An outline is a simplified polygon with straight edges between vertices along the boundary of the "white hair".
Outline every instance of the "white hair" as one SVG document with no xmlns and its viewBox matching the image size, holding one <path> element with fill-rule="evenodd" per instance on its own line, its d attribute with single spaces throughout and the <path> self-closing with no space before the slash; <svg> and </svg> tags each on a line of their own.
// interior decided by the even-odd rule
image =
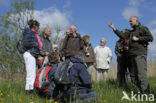
<svg viewBox="0 0 156 103">
<path fill-rule="evenodd" d="M 102 40 L 106 42 L 108 41 L 104 38 L 103 38 L 99 41 L 103 41 Z"/>
<path fill-rule="evenodd" d="M 51 30 L 52 29 L 48 26 L 43 29 L 43 32 L 44 34 L 46 30 L 49 29 Z"/>
<path fill-rule="evenodd" d="M 53 44 L 53 46 L 51 47 L 56 48 L 57 47 L 58 49 L 58 45 L 57 44 Z"/>
</svg>

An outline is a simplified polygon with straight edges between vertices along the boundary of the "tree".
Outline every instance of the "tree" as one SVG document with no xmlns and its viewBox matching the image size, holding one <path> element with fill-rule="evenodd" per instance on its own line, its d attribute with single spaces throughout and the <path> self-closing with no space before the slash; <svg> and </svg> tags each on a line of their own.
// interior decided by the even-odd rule
<svg viewBox="0 0 156 103">
<path fill-rule="evenodd" d="M 61 26 L 55 26 L 54 29 L 54 35 L 52 39 L 52 44 L 57 44 L 59 49 L 59 52 L 62 46 L 65 35 L 65 32 L 59 27 Z"/>
<path fill-rule="evenodd" d="M 13 0 L 11 3 L 11 7 L 10 11 L 7 12 L 3 15 L 5 16 L 0 17 L 0 47 L 1 45 L 0 52 L 0 69 L 7 78 L 8 79 L 13 79 L 13 74 L 14 76 L 17 72 L 21 72 L 23 74 L 25 71 L 24 67 L 24 63 L 22 55 L 18 52 L 16 47 L 17 43 L 18 40 L 22 38 L 22 33 L 24 28 L 27 27 L 27 22 L 28 20 L 33 18 L 33 11 L 34 1 L 32 0 Z"/>
</svg>

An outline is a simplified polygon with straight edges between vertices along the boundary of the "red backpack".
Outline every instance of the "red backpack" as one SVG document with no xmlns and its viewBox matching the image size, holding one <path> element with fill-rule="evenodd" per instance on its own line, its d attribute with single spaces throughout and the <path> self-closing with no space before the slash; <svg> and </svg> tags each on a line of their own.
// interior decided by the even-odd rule
<svg viewBox="0 0 156 103">
<path fill-rule="evenodd" d="M 53 69 L 54 66 L 48 66 L 46 67 L 40 68 L 38 72 L 37 73 L 34 85 L 35 89 L 40 93 L 41 93 L 50 92 L 48 93 L 52 92 L 52 91 L 48 77 L 48 74 L 51 69 Z"/>
</svg>

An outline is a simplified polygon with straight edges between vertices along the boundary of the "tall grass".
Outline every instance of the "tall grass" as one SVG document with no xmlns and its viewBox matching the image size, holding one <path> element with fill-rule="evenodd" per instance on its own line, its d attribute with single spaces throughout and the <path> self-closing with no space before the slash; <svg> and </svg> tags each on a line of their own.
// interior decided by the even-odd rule
<svg viewBox="0 0 156 103">
<path fill-rule="evenodd" d="M 51 99 L 47 99 L 39 97 L 34 91 L 34 93 L 30 95 L 26 95 L 24 88 L 24 82 L 1 82 L 0 85 L 0 103 L 58 103 L 56 102 L 55 102 Z M 122 92 L 125 91 L 130 95 L 131 91 L 137 91 L 138 89 L 130 83 L 127 87 L 123 88 L 120 88 L 117 81 L 113 79 L 110 79 L 105 82 L 101 82 L 97 83 L 98 82 L 94 82 L 93 89 L 97 93 L 99 97 L 97 101 L 94 103 L 137 103 L 134 101 L 135 102 L 131 102 L 127 100 L 125 100 L 121 101 L 122 96 L 123 96 Z M 151 86 L 151 93 L 153 93 L 156 97 L 156 77 L 150 77 L 149 79 Z M 153 103 L 151 102 L 147 102 L 143 101 L 145 102 L 140 102 L 143 103 Z M 152 102 L 155 103 L 156 101 Z"/>
<path fill-rule="evenodd" d="M 6 73 L 0 72 L 0 98 L 0 103 L 56 103 L 58 102 L 54 102 L 51 98 L 50 100 L 43 98 L 39 97 L 35 92 L 31 95 L 26 95 L 24 87 L 25 85 L 25 74 L 17 73 L 16 72 L 12 78 L 12 79 L 5 78 Z M 95 90 L 99 97 L 97 101 L 94 103 L 136 103 L 135 101 L 133 102 L 126 100 L 121 101 L 122 96 L 123 96 L 122 92 L 125 91 L 130 95 L 131 91 L 133 91 L 137 92 L 138 90 L 134 85 L 130 83 L 127 87 L 123 88 L 119 87 L 116 79 L 117 75 L 117 70 L 115 65 L 114 64 L 108 72 L 108 79 L 106 82 L 102 82 L 102 81 L 98 83 L 95 81 L 94 80 L 93 86 L 93 90 Z M 155 62 L 149 62 L 148 65 L 148 75 L 151 87 L 151 93 L 155 95 L 156 97 L 156 66 Z M 152 103 L 152 102 L 147 102 L 143 102 L 140 103 Z M 153 103 L 156 103 L 156 101 L 153 102 Z M 2 76 L 3 74 L 3 77 L 1 77 Z M 154 99 L 156 100 L 156 98 Z"/>
</svg>

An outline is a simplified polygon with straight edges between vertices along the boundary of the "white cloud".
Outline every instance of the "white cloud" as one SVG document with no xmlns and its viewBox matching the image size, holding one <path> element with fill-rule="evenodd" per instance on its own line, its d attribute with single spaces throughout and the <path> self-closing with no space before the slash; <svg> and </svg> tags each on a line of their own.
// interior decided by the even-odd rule
<svg viewBox="0 0 156 103">
<path fill-rule="evenodd" d="M 35 10 L 33 11 L 33 15 L 34 19 L 38 21 L 40 24 L 40 29 L 42 32 L 44 28 L 48 26 L 49 27 L 52 29 L 52 36 L 56 36 L 57 32 L 56 34 L 56 28 L 60 27 L 58 28 L 61 30 L 58 35 L 62 37 L 62 34 L 63 36 L 65 30 L 68 28 L 69 28 L 71 16 L 71 12 L 62 12 L 57 9 L 53 7 L 49 7 L 51 8 L 40 10 Z M 21 28 L 24 29 L 26 25 L 27 21 L 28 20 L 30 19 L 30 15 L 27 13 L 32 12 L 27 10 L 26 12 L 22 13 L 21 12 L 22 18 L 20 16 L 20 21 L 16 24 L 20 25 Z M 9 19 L 12 21 L 18 21 L 19 16 L 18 14 L 14 15 L 15 14 L 11 15 Z"/>
<path fill-rule="evenodd" d="M 41 10 L 34 10 L 34 15 L 35 19 L 39 21 L 42 29 L 43 28 L 46 26 L 48 26 L 52 28 L 53 29 L 57 27 L 60 27 L 61 30 L 64 30 L 69 27 L 70 24 L 69 19 L 71 16 L 71 14 L 67 12 L 62 12 L 55 8 L 52 7 L 47 9 Z"/>
<path fill-rule="evenodd" d="M 132 16 L 141 16 L 141 14 L 140 14 L 138 9 L 136 8 L 128 7 L 130 8 L 125 8 L 125 9 L 122 14 L 125 19 L 129 19 L 131 15 Z"/>
<path fill-rule="evenodd" d="M 129 7 L 128 7 L 124 9 L 122 14 L 125 19 L 129 19 L 130 16 L 141 16 L 141 13 L 139 12 L 139 8 L 141 4 L 145 2 L 145 0 L 129 0 Z"/>
<path fill-rule="evenodd" d="M 151 30 L 152 35 L 156 37 L 156 28 L 154 29 Z M 156 39 L 156 38 L 155 37 L 155 39 Z"/>
<path fill-rule="evenodd" d="M 156 45 L 155 47 L 156 43 L 156 40 L 155 42 L 156 38 L 156 28 L 154 29 L 152 29 L 151 32 L 153 36 L 153 40 L 154 39 L 152 43 L 150 43 L 149 48 L 149 49 L 153 56 L 154 55 L 156 54 Z"/>
<path fill-rule="evenodd" d="M 156 20 L 154 20 L 150 22 L 148 26 L 149 27 L 151 32 L 153 36 L 153 40 L 154 39 L 152 43 L 150 43 L 149 48 L 149 49 L 152 54 L 152 55 L 156 55 L 156 45 L 155 47 L 156 43 L 156 40 L 155 42 L 156 38 Z"/>
<path fill-rule="evenodd" d="M 152 28 L 152 27 L 156 27 L 156 20 L 153 20 L 153 21 L 149 23 L 149 27 Z"/>
</svg>

